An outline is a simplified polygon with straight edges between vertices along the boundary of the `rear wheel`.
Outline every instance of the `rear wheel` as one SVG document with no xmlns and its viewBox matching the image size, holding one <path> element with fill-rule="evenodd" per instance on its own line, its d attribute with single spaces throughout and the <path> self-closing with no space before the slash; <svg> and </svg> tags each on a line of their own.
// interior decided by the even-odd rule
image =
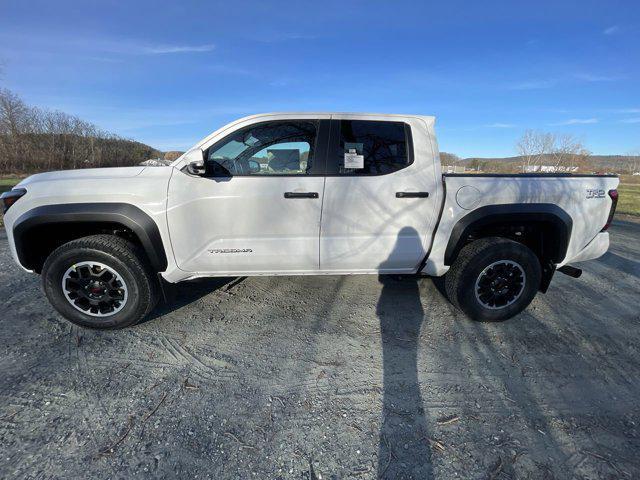
<svg viewBox="0 0 640 480">
<path fill-rule="evenodd" d="M 452 303 L 474 320 L 485 321 L 502 321 L 510 318 L 524 310 L 531 302 L 539 289 L 541 277 L 541 267 L 537 256 L 526 246 L 511 240 L 499 237 L 491 237 L 475 241 L 464 247 L 446 275 L 445 284 L 447 295 Z"/>
<path fill-rule="evenodd" d="M 105 329 L 123 328 L 137 323 L 153 309 L 158 299 L 158 286 L 142 252 L 131 242 L 113 235 L 95 235 L 71 241 L 57 248 L 46 260 L 42 272 L 42 279 L 45 292 L 53 307 L 66 318 L 72 322 L 85 327 Z"/>
</svg>

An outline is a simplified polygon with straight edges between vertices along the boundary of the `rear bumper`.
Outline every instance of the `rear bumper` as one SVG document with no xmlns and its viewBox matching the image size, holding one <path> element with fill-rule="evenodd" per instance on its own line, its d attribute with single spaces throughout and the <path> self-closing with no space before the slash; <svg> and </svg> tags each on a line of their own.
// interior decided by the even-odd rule
<svg viewBox="0 0 640 480">
<path fill-rule="evenodd" d="M 596 235 L 596 237 L 576 255 L 573 258 L 567 259 L 558 266 L 567 265 L 565 264 L 580 262 L 595 259 L 600 257 L 606 253 L 609 247 L 609 232 L 601 232 Z"/>
</svg>

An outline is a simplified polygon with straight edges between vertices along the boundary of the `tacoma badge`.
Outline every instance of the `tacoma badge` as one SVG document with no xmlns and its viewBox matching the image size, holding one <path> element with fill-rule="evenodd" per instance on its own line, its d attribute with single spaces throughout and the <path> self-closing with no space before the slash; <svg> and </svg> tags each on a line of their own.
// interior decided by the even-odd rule
<svg viewBox="0 0 640 480">
<path fill-rule="evenodd" d="M 208 249 L 209 253 L 216 254 L 237 253 L 251 253 L 253 249 L 247 248 L 243 248 L 245 249 Z"/>
</svg>

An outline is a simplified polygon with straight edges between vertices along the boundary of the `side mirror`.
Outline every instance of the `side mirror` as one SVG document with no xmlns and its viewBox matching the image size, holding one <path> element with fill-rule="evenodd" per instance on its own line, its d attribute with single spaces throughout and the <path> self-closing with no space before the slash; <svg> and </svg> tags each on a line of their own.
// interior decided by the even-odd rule
<svg viewBox="0 0 640 480">
<path fill-rule="evenodd" d="M 204 174 L 206 170 L 204 162 L 204 160 L 195 160 L 187 164 L 187 172 L 192 175 L 196 175 L 200 176 L 204 175 Z"/>
<path fill-rule="evenodd" d="M 254 174 L 260 172 L 261 168 L 261 167 L 260 163 L 254 160 L 249 160 L 248 163 L 249 173 Z"/>
<path fill-rule="evenodd" d="M 206 170 L 205 165 L 205 153 L 202 149 L 198 148 L 193 148 L 184 154 L 183 159 L 185 165 L 185 169 L 188 174 L 200 176 L 204 174 Z"/>
</svg>

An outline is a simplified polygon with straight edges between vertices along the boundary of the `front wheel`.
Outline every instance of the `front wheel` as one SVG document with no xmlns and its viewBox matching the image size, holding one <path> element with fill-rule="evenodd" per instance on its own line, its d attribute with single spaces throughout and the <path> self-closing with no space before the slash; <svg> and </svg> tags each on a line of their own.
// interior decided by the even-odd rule
<svg viewBox="0 0 640 480">
<path fill-rule="evenodd" d="M 143 255 L 135 245 L 125 239 L 112 235 L 95 235 L 71 241 L 59 247 L 46 259 L 42 272 L 43 288 L 51 304 L 59 313 L 72 322 L 85 327 L 103 329 L 113 329 L 126 327 L 137 323 L 153 309 L 158 299 L 158 288 Z"/>
<path fill-rule="evenodd" d="M 445 284 L 447 295 L 452 303 L 474 320 L 483 321 L 502 321 L 510 318 L 524 310 L 531 302 L 539 289 L 541 278 L 541 265 L 536 255 L 526 246 L 511 240 L 499 237 L 489 237 L 472 242 L 464 247 L 446 275 Z"/>
</svg>

